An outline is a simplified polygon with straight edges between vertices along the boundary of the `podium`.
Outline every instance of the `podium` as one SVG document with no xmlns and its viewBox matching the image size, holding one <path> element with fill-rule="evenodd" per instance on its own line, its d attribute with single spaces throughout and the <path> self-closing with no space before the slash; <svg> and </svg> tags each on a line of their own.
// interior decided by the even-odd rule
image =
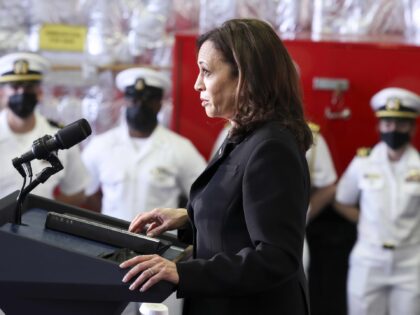
<svg viewBox="0 0 420 315">
<path fill-rule="evenodd" d="M 21 226 L 13 223 L 18 190 L 0 200 L 0 248 L 2 252 L 0 260 L 0 308 L 8 315 L 40 314 L 47 315 L 93 315 L 120 314 L 130 301 L 159 303 L 166 299 L 174 290 L 174 286 L 168 282 L 161 281 L 145 292 L 133 291 L 128 290 L 130 283 L 123 283 L 122 279 L 127 270 L 119 269 L 119 262 L 139 254 L 127 248 L 122 248 L 105 242 L 47 228 L 45 223 L 50 212 L 72 215 L 120 229 L 128 229 L 129 222 L 64 204 L 31 194 L 27 196 L 23 205 Z M 174 235 L 165 234 L 158 238 L 166 244 L 158 254 L 173 261 L 185 259 L 188 255 L 189 247 L 179 242 Z"/>
</svg>

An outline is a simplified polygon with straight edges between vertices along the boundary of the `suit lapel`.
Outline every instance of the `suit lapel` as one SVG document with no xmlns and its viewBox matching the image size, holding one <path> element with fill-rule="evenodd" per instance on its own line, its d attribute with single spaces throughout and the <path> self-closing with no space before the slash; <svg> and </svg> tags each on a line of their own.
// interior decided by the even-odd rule
<svg viewBox="0 0 420 315">
<path fill-rule="evenodd" d="M 206 168 L 191 186 L 190 197 L 191 201 L 199 190 L 200 192 L 200 188 L 206 185 L 222 162 L 230 153 L 237 144 L 226 139 L 215 156 L 212 158 Z"/>
</svg>

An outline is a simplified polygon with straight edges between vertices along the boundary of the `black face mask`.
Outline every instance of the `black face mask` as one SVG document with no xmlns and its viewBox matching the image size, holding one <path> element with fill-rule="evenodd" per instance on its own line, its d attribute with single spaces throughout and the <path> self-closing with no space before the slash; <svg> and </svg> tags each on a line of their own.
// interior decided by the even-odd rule
<svg viewBox="0 0 420 315">
<path fill-rule="evenodd" d="M 389 147 L 395 150 L 400 148 L 406 144 L 410 141 L 410 134 L 405 132 L 401 132 L 393 131 L 394 132 L 381 133 L 381 140 L 385 142 Z"/>
<path fill-rule="evenodd" d="M 37 96 L 35 93 L 28 93 L 24 92 L 26 93 L 11 95 L 9 98 L 8 102 L 8 106 L 14 114 L 21 118 L 26 118 L 30 116 L 33 112 L 36 105 L 38 101 Z"/>
<path fill-rule="evenodd" d="M 157 114 L 148 106 L 140 103 L 136 103 L 136 104 L 129 106 L 126 111 L 126 119 L 129 126 L 131 128 L 134 130 L 145 133 L 151 133 L 157 125 Z"/>
</svg>

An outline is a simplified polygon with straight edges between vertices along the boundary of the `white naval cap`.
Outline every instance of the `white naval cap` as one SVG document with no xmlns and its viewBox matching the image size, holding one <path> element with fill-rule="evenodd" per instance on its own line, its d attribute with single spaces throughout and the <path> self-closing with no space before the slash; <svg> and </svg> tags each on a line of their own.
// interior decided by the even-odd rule
<svg viewBox="0 0 420 315">
<path fill-rule="evenodd" d="M 402 88 L 390 87 L 392 88 L 386 88 L 376 93 L 371 99 L 371 106 L 375 112 L 376 117 L 381 118 L 402 118 L 415 119 L 419 115 L 420 109 L 420 96 L 413 92 Z"/>
<path fill-rule="evenodd" d="M 43 75 L 50 69 L 51 65 L 49 61 L 45 58 L 35 53 L 21 52 L 11 53 L 0 57 L 0 83 L 8 83 L 26 81 L 38 81 L 42 80 Z"/>
<path fill-rule="evenodd" d="M 137 90 L 142 90 L 144 87 L 141 82 L 148 86 L 162 89 L 164 93 L 169 91 L 171 84 L 170 80 L 167 74 L 162 72 L 157 71 L 149 68 L 138 67 L 136 68 L 131 68 L 120 72 L 116 77 L 116 86 L 120 91 L 125 92 L 127 88 L 133 86 Z"/>
</svg>

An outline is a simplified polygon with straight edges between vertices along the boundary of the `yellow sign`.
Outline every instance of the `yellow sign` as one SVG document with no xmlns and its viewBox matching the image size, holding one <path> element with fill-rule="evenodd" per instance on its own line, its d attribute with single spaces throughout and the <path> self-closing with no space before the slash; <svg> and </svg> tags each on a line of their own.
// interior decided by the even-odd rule
<svg viewBox="0 0 420 315">
<path fill-rule="evenodd" d="M 39 37 L 41 50 L 67 51 L 78 52 L 83 52 L 84 50 L 85 41 L 87 32 L 87 28 L 83 26 L 68 25 L 60 24 L 45 24 L 41 27 Z"/>
</svg>

